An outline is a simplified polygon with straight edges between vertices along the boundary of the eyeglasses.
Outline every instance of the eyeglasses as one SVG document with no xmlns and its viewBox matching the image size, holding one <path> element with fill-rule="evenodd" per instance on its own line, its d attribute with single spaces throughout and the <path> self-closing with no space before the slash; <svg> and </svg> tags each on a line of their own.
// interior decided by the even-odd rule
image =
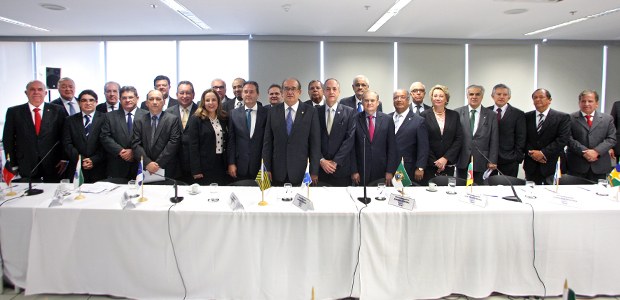
<svg viewBox="0 0 620 300">
<path fill-rule="evenodd" d="M 213 86 L 212 89 L 217 90 L 225 89 L 225 86 Z"/>
<path fill-rule="evenodd" d="M 357 83 L 352 86 L 356 87 L 367 87 L 368 85 L 364 83 Z"/>
<path fill-rule="evenodd" d="M 425 89 L 412 89 L 411 92 L 414 93 L 421 93 L 425 92 Z"/>
<path fill-rule="evenodd" d="M 293 91 L 293 92 L 299 89 L 296 87 L 283 87 L 283 90 L 286 92 Z"/>
</svg>

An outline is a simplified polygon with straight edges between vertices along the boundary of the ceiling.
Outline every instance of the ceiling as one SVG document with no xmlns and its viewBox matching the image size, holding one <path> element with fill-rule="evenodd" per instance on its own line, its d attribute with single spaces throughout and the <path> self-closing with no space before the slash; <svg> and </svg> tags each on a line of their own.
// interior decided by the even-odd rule
<svg viewBox="0 0 620 300">
<path fill-rule="evenodd" d="M 202 30 L 195 27 L 158 0 L 2 0 L 1 16 L 49 29 L 48 33 L 0 22 L 0 36 L 7 37 L 127 36 L 209 35 L 287 35 L 330 37 L 446 38 L 451 39 L 497 39 L 604 40 L 615 41 L 620 40 L 620 12 L 608 15 L 533 36 L 523 36 L 528 32 L 620 7 L 620 0 L 566 0 L 551 3 L 556 0 L 414 0 L 397 15 L 375 33 L 365 32 L 394 2 L 390 0 L 235 0 L 218 1 L 202 0 L 178 0 L 211 27 L 211 30 Z M 53 11 L 40 7 L 41 3 L 57 4 L 68 8 L 62 11 Z M 503 13 L 512 9 L 528 9 L 524 13 L 513 15 Z M 290 5 L 287 13 L 283 5 Z"/>
</svg>

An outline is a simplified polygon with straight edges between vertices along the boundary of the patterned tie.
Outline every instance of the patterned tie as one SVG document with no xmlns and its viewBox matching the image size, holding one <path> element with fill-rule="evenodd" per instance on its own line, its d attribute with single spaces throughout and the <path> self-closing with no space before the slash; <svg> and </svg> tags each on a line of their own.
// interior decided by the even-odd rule
<svg viewBox="0 0 620 300">
<path fill-rule="evenodd" d="M 251 115 L 252 109 L 246 109 L 246 123 L 248 131 L 250 134 L 251 137 Z"/>
<path fill-rule="evenodd" d="M 188 108 L 183 108 L 182 111 L 183 109 L 182 123 L 183 129 L 185 129 L 187 124 L 189 113 L 189 112 Z"/>
<path fill-rule="evenodd" d="M 470 130 L 472 137 L 474 134 L 475 120 L 475 116 L 476 110 L 471 110 L 470 113 Z"/>
<path fill-rule="evenodd" d="M 359 102 L 357 104 L 357 110 L 358 112 L 362 112 L 363 108 L 362 109 L 362 104 L 363 103 Z"/>
<path fill-rule="evenodd" d="M 85 136 L 88 137 L 90 132 L 91 122 L 90 116 L 88 115 L 84 115 L 85 121 L 84 126 Z"/>
<path fill-rule="evenodd" d="M 419 115 L 421 114 L 420 108 L 421 110 L 421 105 L 416 105 L 416 114 Z"/>
<path fill-rule="evenodd" d="M 327 131 L 328 135 L 330 135 L 332 126 L 333 125 L 333 121 L 332 108 L 327 108 L 328 115 L 327 120 Z"/>
<path fill-rule="evenodd" d="M 586 117 L 588 126 L 591 127 L 592 127 L 592 117 L 593 116 L 589 115 L 584 116 Z"/>
<path fill-rule="evenodd" d="M 38 108 L 34 108 L 33 110 L 35 114 L 35 118 L 34 116 L 35 122 L 35 131 L 38 136 L 40 132 L 41 122 L 41 118 L 40 109 Z"/>
<path fill-rule="evenodd" d="M 502 110 L 501 108 L 497 108 L 496 113 L 497 111 L 497 119 L 498 123 L 499 123 L 502 117 L 501 112 L 502 114 Z"/>
<path fill-rule="evenodd" d="M 537 125 L 537 133 L 540 133 L 544 120 L 544 114 L 540 113 L 539 116 L 539 121 Z"/>
<path fill-rule="evenodd" d="M 288 112 L 286 120 L 286 124 L 287 134 L 290 135 L 292 128 L 293 125 L 292 112 L 293 111 L 292 107 L 287 108 Z"/>
<path fill-rule="evenodd" d="M 370 142 L 372 142 L 374 137 L 374 132 L 375 128 L 373 120 L 374 116 L 370 115 L 372 116 L 368 116 L 368 121 L 369 119 L 368 128 L 369 132 Z"/>
<path fill-rule="evenodd" d="M 133 123 L 132 118 L 132 113 L 127 113 L 127 129 L 130 136 L 132 135 L 132 127 Z"/>
<path fill-rule="evenodd" d="M 76 112 L 73 106 L 73 101 L 68 101 L 69 108 L 69 112 L 71 116 L 72 115 L 76 113 Z"/>
<path fill-rule="evenodd" d="M 395 126 L 395 133 L 397 133 L 400 126 L 402 116 L 399 114 L 395 113 L 395 122 L 394 120 Z"/>
</svg>

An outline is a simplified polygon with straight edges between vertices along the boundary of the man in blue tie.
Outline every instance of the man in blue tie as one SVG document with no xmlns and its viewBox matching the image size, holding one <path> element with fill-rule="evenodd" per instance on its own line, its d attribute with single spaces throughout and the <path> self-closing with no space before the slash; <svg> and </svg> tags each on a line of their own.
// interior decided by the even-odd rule
<svg viewBox="0 0 620 300">
<path fill-rule="evenodd" d="M 363 112 L 363 94 L 368 91 L 370 86 L 369 79 L 364 75 L 357 75 L 353 80 L 352 86 L 354 93 L 354 95 L 350 97 L 344 98 L 339 101 L 340 104 L 351 107 L 358 112 Z M 382 106 L 379 102 L 378 111 L 381 112 L 382 110 Z"/>
<path fill-rule="evenodd" d="M 284 183 L 301 184 L 309 160 L 309 172 L 314 183 L 318 182 L 319 162 L 321 157 L 320 138 L 320 129 L 317 111 L 310 105 L 301 102 L 298 97 L 302 94 L 300 81 L 292 77 L 284 81 L 282 87 L 284 95 L 284 103 L 279 104 L 269 110 L 265 131 L 262 156 L 269 175 L 276 186 Z"/>
<path fill-rule="evenodd" d="M 75 84 L 71 78 L 65 77 L 58 80 L 58 90 L 60 94 L 60 97 L 50 102 L 63 107 L 66 111 L 69 116 L 70 116 L 80 111 L 79 106 L 75 97 Z"/>
</svg>

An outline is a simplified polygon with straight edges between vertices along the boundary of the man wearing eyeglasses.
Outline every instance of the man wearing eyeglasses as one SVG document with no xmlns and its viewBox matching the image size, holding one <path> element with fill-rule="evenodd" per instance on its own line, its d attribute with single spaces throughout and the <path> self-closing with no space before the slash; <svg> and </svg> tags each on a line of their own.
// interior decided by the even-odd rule
<svg viewBox="0 0 620 300">
<path fill-rule="evenodd" d="M 217 92 L 221 100 L 221 104 L 223 104 L 234 99 L 229 98 L 226 96 L 226 92 L 227 88 L 226 89 L 226 84 L 222 79 L 218 78 L 215 78 L 211 83 L 211 87 L 213 90 Z"/>
<path fill-rule="evenodd" d="M 413 82 L 410 87 L 410 95 L 412 100 L 411 109 L 412 112 L 419 116 L 424 110 L 431 109 L 431 107 L 423 103 L 425 96 L 426 92 L 425 87 L 421 82 Z"/>
<path fill-rule="evenodd" d="M 354 93 L 354 95 L 350 97 L 341 99 L 339 103 L 353 108 L 358 112 L 363 112 L 363 94 L 369 90 L 370 85 L 369 80 L 366 76 L 362 75 L 357 75 L 353 80 L 352 86 Z M 380 112 L 382 112 L 382 105 L 383 104 L 379 103 L 378 110 Z"/>
<path fill-rule="evenodd" d="M 262 156 L 269 175 L 272 179 L 274 185 L 282 185 L 287 182 L 297 185 L 302 183 L 308 161 L 309 161 L 309 172 L 314 184 L 318 183 L 319 163 L 321 157 L 319 120 L 316 109 L 309 105 L 301 102 L 299 98 L 302 92 L 300 82 L 295 78 L 288 78 L 283 83 L 284 103 L 279 104 L 269 110 L 265 132 Z"/>
</svg>

